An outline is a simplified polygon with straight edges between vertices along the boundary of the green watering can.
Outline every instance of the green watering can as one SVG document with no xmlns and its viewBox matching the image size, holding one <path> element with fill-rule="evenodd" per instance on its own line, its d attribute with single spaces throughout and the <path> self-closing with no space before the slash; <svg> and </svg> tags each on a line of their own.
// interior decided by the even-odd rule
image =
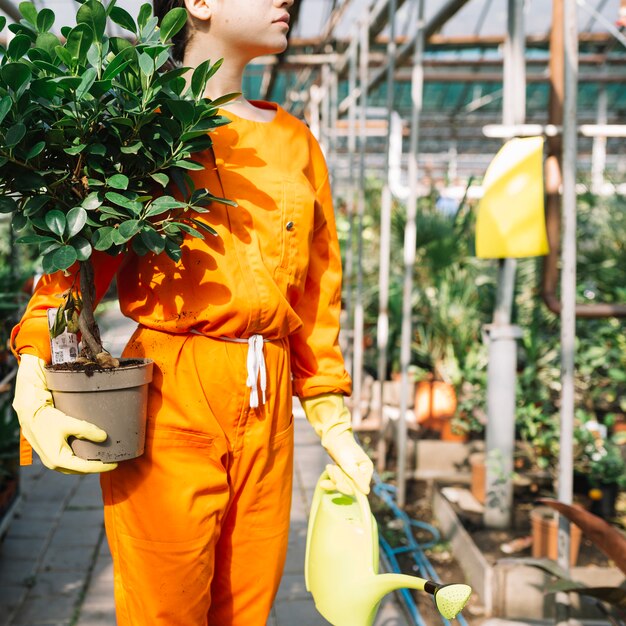
<svg viewBox="0 0 626 626">
<path fill-rule="evenodd" d="M 348 496 L 321 486 L 323 482 L 329 480 L 329 475 L 325 470 L 318 481 L 313 498 L 308 526 L 305 563 L 305 575 L 306 589 L 312 593 L 318 612 L 334 626 L 372 626 L 381 601 L 387 593 L 402 588 L 421 590 L 433 595 L 438 610 L 445 619 L 452 619 L 463 609 L 471 594 L 471 587 L 465 584 L 440 584 L 417 577 L 401 574 L 378 574 L 379 558 L 377 525 L 370 509 L 367 497 L 355 488 L 355 496 Z"/>
</svg>

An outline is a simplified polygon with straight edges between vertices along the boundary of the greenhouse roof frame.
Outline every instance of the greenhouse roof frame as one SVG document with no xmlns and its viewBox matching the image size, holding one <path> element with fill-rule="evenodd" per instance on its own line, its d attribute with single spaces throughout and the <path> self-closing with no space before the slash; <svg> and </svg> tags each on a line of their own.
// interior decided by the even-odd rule
<svg viewBox="0 0 626 626">
<path fill-rule="evenodd" d="M 506 10 L 491 0 L 428 0 L 426 8 L 427 38 L 425 53 L 425 81 L 423 125 L 425 137 L 424 152 L 440 156 L 453 149 L 460 154 L 495 153 L 499 144 L 484 137 L 481 126 L 500 122 L 502 115 L 502 52 L 506 31 Z M 387 55 L 390 27 L 389 0 L 295 0 L 289 49 L 281 55 L 261 57 L 250 65 L 244 80 L 244 89 L 248 98 L 274 100 L 311 124 L 310 90 L 322 88 L 323 72 L 336 72 L 338 100 L 337 123 L 346 118 L 349 101 L 347 73 L 349 49 L 359 23 L 368 20 L 369 48 L 369 103 L 373 112 L 386 104 L 385 77 L 390 60 Z M 615 37 L 625 25 L 615 26 L 623 0 L 580 0 L 579 37 L 581 72 L 579 79 L 579 115 L 582 123 L 594 123 L 598 115 L 597 105 L 600 91 L 607 91 L 607 124 L 617 124 L 626 121 L 626 49 Z M 550 20 L 549 7 L 552 0 L 527 0 L 526 18 L 527 122 L 546 123 Z M 410 108 L 410 52 L 416 35 L 414 5 L 411 0 L 396 0 L 396 60 L 394 105 L 406 121 Z M 59 23 L 71 23 L 78 4 L 73 0 L 33 0 L 39 8 L 50 7 L 57 13 Z M 625 140 L 608 139 L 609 159 L 626 152 Z M 17 1 L 0 0 L 0 10 L 15 18 Z M 377 170 L 376 153 L 380 151 L 380 142 L 373 138 L 367 150 L 372 152 L 371 166 Z M 341 128 L 325 130 L 327 138 L 335 132 L 339 158 L 342 151 Z M 136 0 L 118 0 L 119 5 L 135 13 L 138 7 Z M 591 156 L 591 141 L 582 141 L 583 159 Z"/>
</svg>

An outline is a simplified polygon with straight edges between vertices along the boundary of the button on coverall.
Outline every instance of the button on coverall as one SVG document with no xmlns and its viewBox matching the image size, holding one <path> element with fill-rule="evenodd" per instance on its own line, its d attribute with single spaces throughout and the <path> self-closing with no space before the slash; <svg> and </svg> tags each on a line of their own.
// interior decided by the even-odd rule
<svg viewBox="0 0 626 626">
<path fill-rule="evenodd" d="M 206 169 L 192 172 L 196 185 L 238 203 L 236 208 L 212 202 L 209 212 L 196 215 L 217 230 L 217 236 L 184 239 L 182 259 L 177 264 L 163 254 L 140 257 L 131 252 L 117 258 L 94 253 L 98 300 L 116 274 L 122 313 L 139 323 L 122 356 L 154 359 L 154 379 L 150 387 L 146 450 L 141 458 L 120 463 L 116 470 L 101 475 L 107 536 L 114 560 L 117 624 L 123 626 L 265 626 L 280 579 L 287 549 L 293 452 L 292 393 L 305 398 L 324 393 L 350 394 L 352 388 L 338 345 L 341 268 L 327 168 L 319 146 L 305 125 L 274 103 L 256 102 L 257 107 L 277 110 L 273 122 L 254 122 L 223 111 L 233 122 L 213 132 L 215 158 L 210 150 L 194 156 Z M 73 279 L 58 273 L 42 278 L 20 324 L 13 331 L 12 344 L 16 354 L 27 353 L 51 360 L 45 310 L 59 305 L 58 294 L 69 288 Z M 267 378 L 266 403 L 250 409 L 246 366 L 247 344 L 226 341 L 220 338 L 248 338 L 255 334 L 263 335 Z"/>
</svg>

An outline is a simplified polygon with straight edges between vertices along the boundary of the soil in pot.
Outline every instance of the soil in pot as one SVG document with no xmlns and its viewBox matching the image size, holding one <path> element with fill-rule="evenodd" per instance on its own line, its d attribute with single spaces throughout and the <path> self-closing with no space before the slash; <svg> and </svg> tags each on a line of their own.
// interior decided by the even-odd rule
<svg viewBox="0 0 626 626">
<path fill-rule="evenodd" d="M 53 395 L 55 407 L 67 414 L 94 424 L 103 429 L 109 435 L 104 442 L 98 443 L 77 439 L 70 440 L 70 444 L 75 454 L 83 459 L 116 462 L 139 457 L 144 450 L 148 386 L 152 379 L 153 362 L 148 360 L 122 360 L 119 368 L 103 369 L 95 365 L 86 368 L 72 364 L 67 367 L 56 366 L 46 369 L 47 384 Z"/>
</svg>

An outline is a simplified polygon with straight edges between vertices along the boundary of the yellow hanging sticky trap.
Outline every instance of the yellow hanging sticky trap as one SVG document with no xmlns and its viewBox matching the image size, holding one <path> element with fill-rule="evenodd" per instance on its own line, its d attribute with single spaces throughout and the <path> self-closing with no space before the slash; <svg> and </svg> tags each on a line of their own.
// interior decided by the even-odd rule
<svg viewBox="0 0 626 626">
<path fill-rule="evenodd" d="M 543 169 L 543 137 L 513 138 L 503 146 L 489 165 L 483 181 L 483 196 L 479 204 L 476 228 L 476 255 L 481 258 L 513 258 L 546 255 L 549 250 L 545 223 Z"/>
</svg>

